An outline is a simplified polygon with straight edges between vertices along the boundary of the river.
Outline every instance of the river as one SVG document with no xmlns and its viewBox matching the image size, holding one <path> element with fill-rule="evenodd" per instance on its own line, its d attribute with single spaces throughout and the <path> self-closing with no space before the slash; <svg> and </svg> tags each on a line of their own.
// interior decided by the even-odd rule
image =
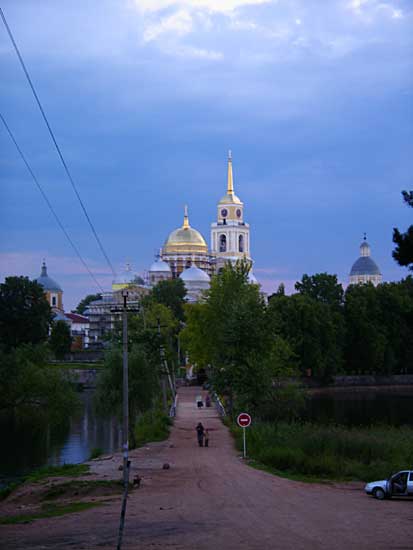
<svg viewBox="0 0 413 550">
<path fill-rule="evenodd" d="M 88 460 L 93 449 L 98 448 L 105 454 L 121 449 L 121 432 L 119 420 L 112 418 L 104 418 L 96 414 L 93 405 L 93 390 L 86 390 L 81 393 L 82 407 L 78 414 L 68 419 L 67 425 L 58 429 L 51 429 L 46 426 L 39 428 L 5 425 L 0 426 L 2 435 L 3 451 L 0 455 L 0 483 L 21 476 L 36 468 L 46 465 L 61 465 L 67 463 L 78 463 Z M 393 425 L 413 424 L 413 389 L 365 389 L 346 389 L 317 392 L 307 399 L 305 418 L 314 422 L 343 424 L 349 426 L 358 426 L 382 423 Z"/>
<path fill-rule="evenodd" d="M 68 419 L 64 426 L 52 429 L 48 426 L 36 427 L 25 425 L 14 426 L 7 422 L 1 425 L 2 440 L 5 445 L 0 456 L 0 482 L 9 479 L 21 476 L 36 468 L 47 465 L 60 465 L 68 463 L 80 463 L 89 459 L 93 449 L 99 448 L 104 453 L 110 453 L 117 450 L 121 447 L 121 431 L 119 421 L 115 418 L 105 418 L 96 414 L 93 405 L 93 390 L 86 390 L 80 393 L 81 405 L 79 412 Z"/>
</svg>

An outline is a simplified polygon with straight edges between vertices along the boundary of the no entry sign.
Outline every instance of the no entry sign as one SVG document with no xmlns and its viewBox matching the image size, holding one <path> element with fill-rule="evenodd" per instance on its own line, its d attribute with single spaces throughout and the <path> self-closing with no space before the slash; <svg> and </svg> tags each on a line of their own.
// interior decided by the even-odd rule
<svg viewBox="0 0 413 550">
<path fill-rule="evenodd" d="M 240 413 L 237 418 L 237 422 L 240 427 L 245 428 L 250 426 L 251 422 L 251 416 L 247 413 Z"/>
</svg>

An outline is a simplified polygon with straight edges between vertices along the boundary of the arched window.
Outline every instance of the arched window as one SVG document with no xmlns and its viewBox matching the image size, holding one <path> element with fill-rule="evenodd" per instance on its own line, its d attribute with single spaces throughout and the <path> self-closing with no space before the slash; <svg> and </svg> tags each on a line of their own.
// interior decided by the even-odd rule
<svg viewBox="0 0 413 550">
<path fill-rule="evenodd" d="M 56 298 L 54 295 L 52 298 L 52 306 L 56 306 Z"/>
<path fill-rule="evenodd" d="M 226 252 L 227 248 L 227 242 L 226 235 L 222 234 L 221 236 L 220 234 L 219 245 L 219 251 L 222 252 Z"/>
<path fill-rule="evenodd" d="M 240 235 L 238 241 L 239 239 L 239 252 L 244 252 L 244 239 L 243 235 Z"/>
</svg>

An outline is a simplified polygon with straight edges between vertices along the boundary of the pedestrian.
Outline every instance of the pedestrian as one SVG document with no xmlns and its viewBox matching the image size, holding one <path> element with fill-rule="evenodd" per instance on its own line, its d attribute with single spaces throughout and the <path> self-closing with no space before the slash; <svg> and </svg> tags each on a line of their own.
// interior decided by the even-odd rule
<svg viewBox="0 0 413 550">
<path fill-rule="evenodd" d="M 206 429 L 204 431 L 204 446 L 207 447 L 209 446 L 209 431 L 210 430 Z"/>
<path fill-rule="evenodd" d="M 196 398 L 196 403 L 198 408 L 202 408 L 203 406 L 203 402 L 201 394 L 200 396 L 199 394 Z"/>
<path fill-rule="evenodd" d="M 205 403 L 207 408 L 209 408 L 211 405 L 211 399 L 208 393 L 205 401 Z"/>
<path fill-rule="evenodd" d="M 201 422 L 199 422 L 197 426 L 196 425 L 197 438 L 199 446 L 201 447 L 203 446 L 204 434 L 204 428 Z"/>
</svg>

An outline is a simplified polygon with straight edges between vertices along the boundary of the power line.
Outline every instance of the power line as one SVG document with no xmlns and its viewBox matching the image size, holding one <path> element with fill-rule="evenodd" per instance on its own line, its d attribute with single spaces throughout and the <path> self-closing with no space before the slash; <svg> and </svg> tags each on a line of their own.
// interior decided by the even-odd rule
<svg viewBox="0 0 413 550">
<path fill-rule="evenodd" d="M 0 117 L 9 135 L 15 146 L 27 169 L 31 175 L 34 181 L 55 219 L 67 239 L 81 262 L 90 275 L 101 292 L 105 292 L 91 271 L 65 228 L 52 205 L 29 164 L 2 114 L 0 112 Z"/>
<path fill-rule="evenodd" d="M 116 277 L 116 273 L 90 218 L 85 206 L 81 198 L 71 174 L 59 146 L 39 98 L 27 69 L 14 38 L 1 7 L 0 8 L 0 14 L 7 32 L 13 45 L 21 65 L 29 84 L 36 101 L 53 142 L 62 164 L 73 189 L 84 213 L 94 236 L 103 255 L 112 272 L 113 276 Z"/>
</svg>

